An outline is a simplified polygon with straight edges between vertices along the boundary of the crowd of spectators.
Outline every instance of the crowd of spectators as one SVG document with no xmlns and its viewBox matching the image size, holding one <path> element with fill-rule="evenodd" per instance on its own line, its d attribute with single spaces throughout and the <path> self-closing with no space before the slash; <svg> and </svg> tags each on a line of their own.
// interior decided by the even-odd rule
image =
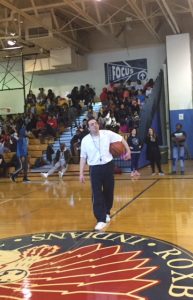
<svg viewBox="0 0 193 300">
<path fill-rule="evenodd" d="M 102 108 L 98 115 L 98 120 L 101 128 L 107 128 L 113 130 L 117 132 L 130 133 L 131 129 L 139 127 L 140 114 L 140 110 L 144 103 L 151 93 L 153 86 L 153 81 L 151 78 L 144 86 L 139 79 L 134 85 L 130 81 L 126 83 L 122 82 L 118 84 L 112 84 L 108 87 L 103 89 L 100 95 L 100 99 L 102 103 Z"/>
<path fill-rule="evenodd" d="M 75 157 L 75 162 L 78 162 L 81 140 L 88 132 L 86 120 L 92 116 L 96 118 L 100 124 L 100 128 L 109 129 L 118 132 L 126 133 L 130 132 L 132 128 L 138 129 L 140 117 L 140 110 L 144 103 L 146 98 L 148 98 L 153 86 L 153 81 L 151 78 L 144 87 L 139 80 L 133 86 L 130 81 L 125 84 L 121 82 L 118 84 L 111 84 L 103 89 L 100 95 L 102 106 L 98 114 L 92 109 L 95 102 L 95 90 L 88 84 L 79 88 L 75 86 L 65 99 L 55 95 L 54 91 L 50 89 L 46 92 L 44 88 L 39 88 L 39 92 L 36 96 L 31 89 L 28 93 L 25 102 L 25 113 L 17 115 L 8 115 L 4 117 L 0 116 L 0 166 L 5 174 L 5 162 L 3 156 L 4 152 L 16 152 L 18 136 L 18 129 L 21 122 L 25 122 L 26 130 L 37 138 L 51 137 L 56 138 L 59 134 L 59 128 L 71 126 L 73 122 L 77 129 L 75 134 L 71 140 L 71 147 L 72 157 Z M 82 124 L 77 124 L 76 119 L 81 113 L 83 106 L 87 111 L 87 115 Z M 17 160 L 15 155 L 11 160 L 9 165 L 17 166 Z M 49 146 L 48 151 L 49 154 Z"/>
<path fill-rule="evenodd" d="M 88 109 L 86 119 L 84 119 L 82 124 L 78 127 L 76 132 L 71 141 L 71 149 L 72 155 L 77 163 L 79 162 L 79 157 L 81 141 L 84 136 L 88 133 L 88 129 L 85 121 L 91 117 L 93 117 L 98 120 L 99 125 L 101 129 L 108 129 L 114 131 L 118 133 L 130 133 L 132 129 L 136 129 L 139 127 L 140 115 L 140 111 L 145 102 L 148 98 L 151 93 L 153 86 L 153 81 L 151 78 L 144 86 L 139 79 L 134 85 L 130 82 L 125 83 L 121 82 L 117 84 L 111 84 L 107 87 L 103 88 L 100 97 L 101 102 L 102 106 L 99 112 L 97 113 L 93 109 L 93 105 L 88 105 Z"/>
<path fill-rule="evenodd" d="M 0 116 L 0 169 L 3 169 L 2 173 L 5 174 L 5 170 L 9 166 L 13 165 L 11 162 L 15 160 L 15 153 L 9 164 L 5 163 L 4 156 L 5 152 L 16 152 L 18 136 L 18 130 L 22 121 L 25 125 L 27 132 L 36 138 L 44 138 L 49 137 L 56 138 L 60 133 L 60 128 L 64 128 L 70 126 L 74 121 L 76 124 L 76 118 L 81 112 L 83 106 L 92 104 L 94 101 L 95 93 L 93 88 L 88 84 L 79 88 L 75 86 L 66 98 L 56 96 L 52 89 L 48 89 L 47 94 L 44 88 L 39 88 L 39 92 L 36 96 L 31 89 L 25 98 L 25 111 L 23 114 Z"/>
</svg>

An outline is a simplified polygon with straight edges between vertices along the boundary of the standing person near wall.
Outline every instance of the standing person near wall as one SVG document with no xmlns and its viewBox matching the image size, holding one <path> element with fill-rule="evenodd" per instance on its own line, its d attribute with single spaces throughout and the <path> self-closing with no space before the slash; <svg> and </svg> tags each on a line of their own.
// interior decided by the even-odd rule
<svg viewBox="0 0 193 300">
<path fill-rule="evenodd" d="M 123 137 L 109 130 L 99 130 L 99 125 L 95 119 L 93 118 L 88 120 L 88 127 L 90 134 L 86 135 L 82 140 L 81 146 L 80 163 L 80 176 L 79 178 L 81 183 L 85 183 L 84 170 L 87 162 L 90 167 L 90 177 L 92 189 L 93 207 L 94 214 L 97 221 L 95 228 L 95 230 L 102 230 L 110 220 L 110 211 L 112 207 L 113 203 L 114 191 L 114 169 L 113 158 L 109 150 L 110 144 L 111 143 L 119 141 L 122 142 L 126 149 L 125 159 L 130 159 L 130 151 L 129 147 L 127 143 L 123 138 Z"/>
<path fill-rule="evenodd" d="M 137 132 L 136 128 L 133 128 L 131 132 L 131 134 L 128 138 L 127 142 L 130 148 L 131 152 L 131 176 L 138 176 L 141 174 L 138 171 L 138 163 L 140 155 L 141 149 L 141 145 L 139 137 L 137 136 Z"/>
<path fill-rule="evenodd" d="M 171 137 L 172 143 L 172 162 L 173 160 L 172 169 L 172 174 L 176 174 L 177 170 L 177 165 L 178 159 L 180 162 L 180 169 L 181 175 L 184 175 L 184 167 L 185 149 L 184 144 L 186 140 L 186 132 L 182 130 L 182 124 L 178 124 L 180 123 L 176 124 L 176 131 L 172 133 Z"/>
<path fill-rule="evenodd" d="M 19 161 L 20 166 L 19 167 L 14 173 L 10 174 L 10 179 L 15 182 L 15 181 L 19 174 L 23 171 L 23 182 L 30 182 L 30 181 L 27 176 L 28 172 L 28 137 L 26 129 L 24 123 L 22 123 L 21 127 L 18 131 L 17 149 L 16 153 Z"/>
<path fill-rule="evenodd" d="M 157 166 L 158 170 L 160 176 L 164 175 L 164 174 L 161 167 L 161 156 L 159 148 L 158 139 L 158 138 L 153 128 L 149 128 L 147 138 L 146 136 L 146 141 L 145 141 L 147 146 L 146 153 L 147 160 L 151 161 L 150 162 L 151 167 L 152 171 L 152 176 L 156 175 L 155 170 L 155 165 Z"/>
<path fill-rule="evenodd" d="M 53 167 L 46 173 L 41 173 L 41 176 L 45 178 L 46 178 L 50 175 L 54 173 L 55 171 L 59 170 L 59 172 L 58 173 L 60 178 L 62 178 L 68 167 L 68 165 L 71 155 L 70 150 L 66 147 L 65 143 L 63 143 L 60 145 L 60 149 L 57 150 L 55 159 L 55 163 Z"/>
</svg>

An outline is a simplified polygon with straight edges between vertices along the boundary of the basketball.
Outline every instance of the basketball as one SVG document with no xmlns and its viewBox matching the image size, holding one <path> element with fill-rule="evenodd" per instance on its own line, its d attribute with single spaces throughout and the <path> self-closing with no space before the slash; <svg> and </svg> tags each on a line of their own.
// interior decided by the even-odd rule
<svg viewBox="0 0 193 300">
<path fill-rule="evenodd" d="M 125 146 L 124 146 L 122 142 L 113 142 L 115 143 L 111 143 L 110 146 L 110 153 L 111 153 L 113 157 L 120 157 L 120 156 L 125 154 L 126 152 Z"/>
<path fill-rule="evenodd" d="M 182 136 L 179 136 L 175 137 L 175 140 L 177 143 L 184 142 L 186 138 L 183 134 Z"/>
</svg>

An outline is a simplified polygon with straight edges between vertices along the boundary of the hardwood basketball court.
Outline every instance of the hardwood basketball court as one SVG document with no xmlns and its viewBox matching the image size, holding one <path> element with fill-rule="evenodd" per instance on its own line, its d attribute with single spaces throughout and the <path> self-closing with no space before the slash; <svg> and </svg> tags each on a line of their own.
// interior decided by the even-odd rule
<svg viewBox="0 0 193 300">
<path fill-rule="evenodd" d="M 115 195 L 114 206 L 112 212 L 112 219 L 109 225 L 104 229 L 108 231 L 134 233 L 150 236 L 176 244 L 190 251 L 193 251 L 192 233 L 193 223 L 192 211 L 193 203 L 193 191 L 192 187 L 193 173 L 192 174 L 193 165 L 190 160 L 187 167 L 186 176 L 177 175 L 175 176 L 167 175 L 168 170 L 168 166 L 165 167 L 166 176 L 150 176 L 151 173 L 149 167 L 142 170 L 142 175 L 137 178 L 131 179 L 128 173 L 124 173 L 120 175 L 115 175 Z M 30 177 L 31 183 L 22 183 L 19 178 L 17 183 L 11 182 L 7 179 L 1 179 L 0 204 L 1 204 L 0 217 L 1 222 L 0 233 L 1 238 L 40 232 L 67 230 L 68 231 L 89 230 L 93 230 L 95 223 L 91 205 L 91 193 L 89 179 L 89 175 L 85 184 L 80 184 L 78 178 L 78 171 L 68 171 L 61 181 L 57 176 L 50 177 L 46 182 L 38 175 Z"/>
<path fill-rule="evenodd" d="M 172 300 L 177 298 L 183 300 L 192 298 L 192 256 L 193 248 L 192 237 L 193 219 L 192 215 L 193 199 L 192 181 L 193 177 L 193 163 L 189 161 L 186 167 L 186 175 L 166 176 L 152 176 L 149 166 L 143 169 L 140 177 L 131 179 L 130 175 L 126 173 L 115 175 L 115 198 L 111 221 L 102 232 L 94 232 L 95 220 L 92 213 L 91 200 L 91 192 L 88 171 L 85 184 L 79 183 L 78 166 L 69 168 L 63 179 L 59 179 L 57 175 L 49 177 L 46 181 L 37 174 L 30 174 L 31 183 L 23 183 L 19 177 L 17 183 L 11 182 L 7 179 L 1 179 L 0 202 L 1 206 L 0 215 L 0 299 L 33 300 L 39 299 L 96 300 L 122 300 L 141 299 Z M 165 164 L 164 171 L 168 174 L 170 167 Z"/>
</svg>

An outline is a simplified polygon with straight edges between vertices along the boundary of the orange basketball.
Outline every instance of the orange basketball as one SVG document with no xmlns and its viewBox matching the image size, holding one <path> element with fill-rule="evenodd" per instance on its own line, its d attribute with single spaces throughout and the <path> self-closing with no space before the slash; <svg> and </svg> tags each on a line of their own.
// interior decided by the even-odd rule
<svg viewBox="0 0 193 300">
<path fill-rule="evenodd" d="M 175 139 L 177 143 L 184 142 L 186 138 L 185 138 L 184 134 L 183 136 L 179 136 L 175 137 Z"/>
<path fill-rule="evenodd" d="M 115 143 L 111 143 L 110 146 L 110 152 L 113 156 L 114 157 L 119 157 L 124 154 L 126 153 L 126 151 L 125 147 L 122 142 L 113 142 Z"/>
</svg>

